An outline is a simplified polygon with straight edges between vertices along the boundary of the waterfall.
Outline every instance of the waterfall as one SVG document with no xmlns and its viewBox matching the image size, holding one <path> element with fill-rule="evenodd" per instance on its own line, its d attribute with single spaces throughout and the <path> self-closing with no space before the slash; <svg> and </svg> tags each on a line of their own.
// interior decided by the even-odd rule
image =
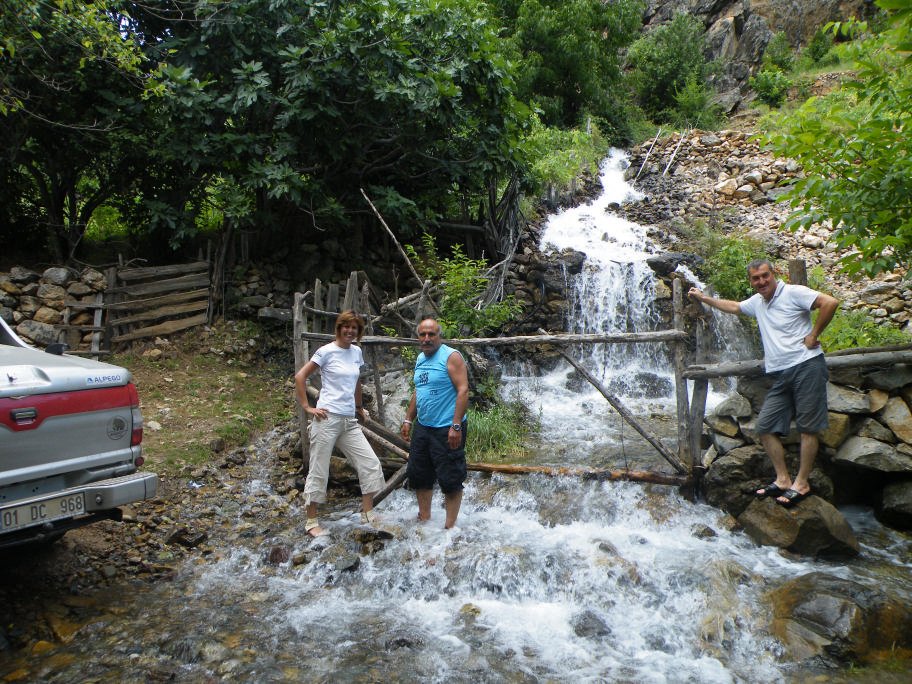
<svg viewBox="0 0 912 684">
<path fill-rule="evenodd" d="M 540 247 L 545 251 L 571 248 L 587 254 L 583 272 L 568 282 L 572 300 L 567 329 L 579 333 L 651 332 L 662 327 L 656 303 L 656 279 L 646 260 L 659 249 L 648 237 L 646 228 L 615 215 L 613 206 L 642 196 L 623 179 L 627 155 L 615 149 L 600 167 L 601 194 L 592 201 L 550 216 L 543 231 Z M 589 465 L 632 466 L 632 459 L 651 456 L 651 448 L 612 411 L 598 391 L 579 377 L 568 364 L 561 364 L 551 372 L 537 378 L 524 368 L 514 367 L 507 371 L 505 392 L 509 396 L 520 396 L 531 402 L 541 419 L 543 439 L 552 454 L 564 461 L 569 453 Z M 658 421 L 657 430 L 665 439 L 672 439 L 675 406 L 673 366 L 666 346 L 658 343 L 581 345 L 570 351 L 635 413 L 651 415 Z M 555 454 L 553 444 L 561 445 Z"/>
</svg>

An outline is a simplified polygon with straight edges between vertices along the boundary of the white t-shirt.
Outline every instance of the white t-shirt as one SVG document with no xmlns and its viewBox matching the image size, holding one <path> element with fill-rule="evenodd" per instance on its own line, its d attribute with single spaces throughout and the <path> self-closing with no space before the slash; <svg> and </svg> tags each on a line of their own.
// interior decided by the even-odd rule
<svg viewBox="0 0 912 684">
<path fill-rule="evenodd" d="M 768 303 L 758 292 L 739 304 L 742 313 L 757 318 L 764 350 L 764 365 L 767 373 L 790 368 L 823 353 L 822 348 L 808 349 L 804 344 L 804 338 L 813 330 L 810 316 L 811 308 L 819 293 L 807 287 L 798 285 L 788 285 L 779 280 L 775 293 Z"/>
<path fill-rule="evenodd" d="M 335 414 L 350 416 L 355 416 L 355 399 L 354 395 L 363 362 L 362 348 L 352 345 L 348 349 L 338 346 L 334 341 L 317 349 L 311 359 L 320 369 L 322 385 L 317 406 Z"/>
</svg>

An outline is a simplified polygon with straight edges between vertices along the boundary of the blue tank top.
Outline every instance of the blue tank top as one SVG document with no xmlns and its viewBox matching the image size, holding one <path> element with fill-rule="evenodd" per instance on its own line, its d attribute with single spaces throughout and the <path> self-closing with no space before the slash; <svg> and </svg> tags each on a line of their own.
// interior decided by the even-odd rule
<svg viewBox="0 0 912 684">
<path fill-rule="evenodd" d="M 417 359 L 413 377 L 416 393 L 418 421 L 426 427 L 436 428 L 452 425 L 457 393 L 447 371 L 447 360 L 452 353 L 459 353 L 445 345 L 441 345 L 433 355 L 428 359 L 422 351 Z"/>
</svg>

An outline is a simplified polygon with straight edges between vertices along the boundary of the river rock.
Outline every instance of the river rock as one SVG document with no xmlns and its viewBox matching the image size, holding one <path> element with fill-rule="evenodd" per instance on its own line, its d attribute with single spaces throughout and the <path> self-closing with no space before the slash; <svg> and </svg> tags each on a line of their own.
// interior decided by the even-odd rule
<svg viewBox="0 0 912 684">
<path fill-rule="evenodd" d="M 873 439 L 890 444 L 895 444 L 897 439 L 890 429 L 886 427 L 873 418 L 866 418 L 860 425 L 856 433 L 860 437 L 864 437 Z"/>
<path fill-rule="evenodd" d="M 848 437 L 851 433 L 853 425 L 851 418 L 847 414 L 828 412 L 828 428 L 819 434 L 820 442 L 829 447 L 836 448 L 842 444 Z"/>
<path fill-rule="evenodd" d="M 893 482 L 885 486 L 882 493 L 882 501 L 876 509 L 876 517 L 882 522 L 897 529 L 908 530 L 912 529 L 912 481 L 908 480 Z"/>
<path fill-rule="evenodd" d="M 774 478 L 773 468 L 762 447 L 758 445 L 749 445 L 736 448 L 715 459 L 703 480 L 705 496 L 708 503 L 724 510 L 735 517 L 741 515 L 750 504 L 756 500 L 754 492 L 768 483 Z M 820 468 L 816 468 L 811 473 L 810 482 L 815 493 L 826 499 L 833 499 L 833 482 Z M 797 472 L 798 458 L 796 454 L 786 453 L 786 461 L 792 473 Z"/>
<path fill-rule="evenodd" d="M 846 440 L 844 444 L 839 448 L 834 457 L 834 462 L 855 466 L 885 473 L 905 473 L 912 472 L 912 457 L 898 452 L 896 448 L 889 444 L 873 439 L 865 437 L 853 436 Z"/>
<path fill-rule="evenodd" d="M 719 416 L 727 416 L 735 418 L 747 418 L 751 416 L 752 412 L 752 408 L 750 403 L 747 398 L 736 392 L 729 396 L 716 406 L 713 413 Z"/>
<path fill-rule="evenodd" d="M 827 383 L 827 404 L 830 411 L 841 413 L 855 414 L 868 413 L 870 410 L 870 401 L 867 394 L 847 387 L 836 385 L 832 383 Z"/>
<path fill-rule="evenodd" d="M 821 659 L 832 665 L 872 661 L 878 652 L 892 652 L 912 645 L 912 611 L 904 600 L 886 594 L 878 588 L 820 573 L 808 573 L 770 592 L 769 601 L 773 609 L 771 632 L 780 642 L 787 652 L 787 658 L 796 660 Z"/>
<path fill-rule="evenodd" d="M 888 400 L 886 405 L 882 410 L 880 414 L 881 419 L 892 431 L 899 439 L 908 444 L 912 444 L 912 413 L 904 400 L 900 397 L 893 397 Z"/>
<path fill-rule="evenodd" d="M 751 538 L 761 545 L 774 546 L 796 553 L 817 558 L 844 558 L 857 556 L 860 551 L 860 546 L 849 524 L 838 510 L 819 496 L 811 495 L 795 506 L 786 509 L 771 498 L 753 500 L 737 520 Z"/>
</svg>

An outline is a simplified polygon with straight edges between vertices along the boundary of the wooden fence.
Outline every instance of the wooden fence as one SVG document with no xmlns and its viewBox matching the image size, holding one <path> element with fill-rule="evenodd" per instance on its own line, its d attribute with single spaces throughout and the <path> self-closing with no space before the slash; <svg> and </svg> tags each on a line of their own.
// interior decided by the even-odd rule
<svg viewBox="0 0 912 684">
<path fill-rule="evenodd" d="M 64 313 L 63 326 L 67 344 L 77 353 L 95 356 L 111 353 L 116 347 L 138 340 L 171 334 L 210 322 L 210 277 L 208 261 L 200 260 L 193 263 L 154 267 L 130 268 L 111 267 L 106 272 L 108 286 L 103 297 L 99 294 L 90 302 L 66 300 Z M 79 322 L 74 314 L 81 310 L 91 311 L 91 322 Z M 91 333 L 90 349 L 81 351 L 77 348 L 87 333 Z"/>
</svg>

